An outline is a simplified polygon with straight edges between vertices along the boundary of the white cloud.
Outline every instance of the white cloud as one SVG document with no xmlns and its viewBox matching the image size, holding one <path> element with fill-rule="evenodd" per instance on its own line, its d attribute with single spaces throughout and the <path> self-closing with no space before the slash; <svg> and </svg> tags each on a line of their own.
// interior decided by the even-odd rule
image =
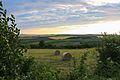
<svg viewBox="0 0 120 80">
<path fill-rule="evenodd" d="M 86 3 L 96 6 L 100 6 L 108 4 L 116 4 L 120 3 L 120 0 L 85 0 Z"/>
<path fill-rule="evenodd" d="M 107 21 L 91 24 L 82 25 L 78 25 L 64 26 L 51 27 L 47 28 L 32 28 L 21 30 L 21 33 L 24 34 L 101 34 L 101 32 L 105 32 L 113 34 L 114 33 L 119 33 L 120 31 L 120 25 L 119 27 L 120 20 L 118 21 Z"/>
<path fill-rule="evenodd" d="M 28 14 L 34 14 L 39 13 L 39 10 L 33 9 L 35 10 L 21 10 L 12 12 L 12 14 L 15 14 L 13 15 L 18 16 Z"/>
<path fill-rule="evenodd" d="M 94 16 L 90 16 L 86 18 L 88 18 L 88 20 L 102 20 L 104 18 L 102 17 L 98 17 Z"/>
<path fill-rule="evenodd" d="M 107 22 L 103 21 L 105 22 L 102 21 L 98 23 L 91 24 L 81 25 L 73 25 L 69 27 L 72 29 L 67 29 L 69 30 L 63 33 L 65 34 L 100 34 L 102 32 L 112 33 L 110 34 L 115 33 L 119 33 L 120 31 L 120 27 L 119 23 L 120 25 L 120 20 L 116 21 L 105 21 Z"/>
<path fill-rule="evenodd" d="M 89 10 L 85 7 L 84 7 L 80 9 L 81 11 L 87 13 L 88 11 Z"/>
<path fill-rule="evenodd" d="M 37 0 L 34 2 L 28 1 L 30 0 L 26 1 L 22 3 L 17 6 L 18 9 L 14 10 L 13 15 L 14 13 L 17 19 L 17 23 L 21 26 L 32 27 L 30 26 L 39 27 L 45 27 L 43 26 L 49 27 L 53 26 L 53 27 L 57 26 L 68 25 L 82 24 L 86 24 L 93 23 L 99 21 L 106 20 L 107 17 L 107 20 L 113 20 L 117 19 L 120 20 L 120 10 L 119 6 L 116 6 L 116 4 L 120 3 L 120 0 L 73 0 L 75 1 L 71 0 Z M 115 4 L 113 5 L 108 7 L 107 4 Z"/>
</svg>

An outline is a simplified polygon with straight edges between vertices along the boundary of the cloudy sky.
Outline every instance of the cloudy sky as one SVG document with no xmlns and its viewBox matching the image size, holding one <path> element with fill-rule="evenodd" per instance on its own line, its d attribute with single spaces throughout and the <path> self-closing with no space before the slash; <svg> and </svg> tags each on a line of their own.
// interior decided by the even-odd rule
<svg viewBox="0 0 120 80">
<path fill-rule="evenodd" d="M 106 32 L 111 33 L 120 32 L 120 0 L 3 0 L 4 7 L 7 9 L 8 13 L 9 16 L 11 13 L 15 15 L 18 26 L 21 30 L 21 34 L 98 34 L 102 32 Z"/>
</svg>

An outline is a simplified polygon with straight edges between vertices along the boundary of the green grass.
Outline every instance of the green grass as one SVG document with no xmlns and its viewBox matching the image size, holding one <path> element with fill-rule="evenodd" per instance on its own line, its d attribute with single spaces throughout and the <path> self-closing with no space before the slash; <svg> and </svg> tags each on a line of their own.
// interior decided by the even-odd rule
<svg viewBox="0 0 120 80">
<path fill-rule="evenodd" d="M 66 38 L 74 37 L 72 36 L 56 36 L 52 37 L 48 37 L 51 39 L 58 40 L 68 39 Z"/>
<path fill-rule="evenodd" d="M 52 67 L 52 68 L 60 70 L 64 72 L 65 74 L 68 73 L 73 66 L 73 60 L 69 61 L 62 61 L 62 54 L 65 52 L 70 52 L 71 53 L 73 57 L 75 57 L 77 64 L 79 64 L 79 61 L 81 56 L 84 52 L 84 50 L 87 50 L 85 49 L 57 49 L 60 50 L 61 53 L 60 56 L 54 56 L 53 54 L 56 49 L 28 49 L 28 52 L 24 55 L 29 56 L 30 56 L 34 57 L 37 62 L 41 62 L 46 64 Z M 94 65 L 96 64 L 96 55 L 97 51 L 96 53 L 95 49 L 91 48 L 93 49 L 87 49 L 88 50 L 91 52 L 88 54 L 88 58 L 86 62 L 87 62 L 87 65 L 91 66 L 87 68 L 91 68 L 94 69 Z"/>
<path fill-rule="evenodd" d="M 62 35 L 60 36 L 43 36 L 45 37 L 34 36 L 24 37 L 20 37 L 21 43 L 29 45 L 32 44 L 38 45 L 40 41 L 40 40 L 44 40 L 46 44 L 48 44 L 60 46 L 73 45 L 78 45 L 85 44 L 88 43 L 86 44 L 92 43 L 96 43 L 96 44 L 100 42 L 100 40 L 97 36 L 93 35 L 95 36 L 89 35 L 83 35 L 85 36 L 81 35 L 76 35 L 74 36 L 70 35 L 68 36 Z"/>
<path fill-rule="evenodd" d="M 28 51 L 25 55 L 31 56 L 35 58 L 36 59 L 43 59 L 48 60 L 46 59 L 57 60 L 57 61 L 61 60 L 63 52 L 64 53 L 65 52 L 69 52 L 73 55 L 71 56 L 78 58 L 80 56 L 84 49 L 28 49 Z M 60 56 L 54 56 L 53 54 L 55 50 L 60 50 L 61 53 Z"/>
</svg>

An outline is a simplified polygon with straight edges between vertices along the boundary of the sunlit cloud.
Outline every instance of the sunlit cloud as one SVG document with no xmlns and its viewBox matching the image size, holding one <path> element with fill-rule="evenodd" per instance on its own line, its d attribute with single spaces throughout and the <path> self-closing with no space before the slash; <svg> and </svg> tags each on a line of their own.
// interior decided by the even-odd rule
<svg viewBox="0 0 120 80">
<path fill-rule="evenodd" d="M 85 0 L 86 3 L 96 6 L 100 6 L 110 4 L 116 4 L 120 3 L 120 0 Z"/>
<path fill-rule="evenodd" d="M 5 8 L 7 8 L 8 12 L 8 13 L 12 13 L 14 14 L 16 18 L 16 22 L 17 22 L 19 28 L 22 29 L 22 33 L 26 33 L 25 30 L 30 30 L 34 29 L 35 30 L 40 29 L 43 31 L 40 32 L 44 31 L 43 33 L 49 33 L 45 31 L 42 29 L 51 29 L 56 28 L 60 30 L 57 32 L 56 33 L 61 32 L 61 33 L 65 30 L 61 30 L 60 27 L 61 26 L 69 26 L 69 29 L 67 27 L 67 31 L 71 28 L 70 27 L 74 28 L 75 27 L 77 31 L 78 28 L 84 27 L 86 26 L 80 26 L 83 25 L 87 25 L 96 23 L 104 21 L 108 22 L 111 21 L 116 21 L 120 20 L 120 0 L 73 0 L 75 1 L 69 0 L 32 0 L 17 0 L 13 1 L 11 0 L 8 0 L 4 1 Z M 96 26 L 96 28 L 102 27 L 100 25 L 101 24 L 95 24 L 99 26 Z M 81 25 L 77 28 L 74 26 L 72 26 L 70 25 Z M 30 33 L 32 32 L 28 31 L 30 35 Z M 53 30 L 49 31 L 51 32 Z M 89 28 L 84 28 L 87 29 Z M 54 31 L 53 32 L 55 33 Z"/>
<path fill-rule="evenodd" d="M 61 35 L 63 31 L 64 33 L 66 30 L 66 28 L 64 27 L 56 27 L 52 28 L 33 28 L 21 30 L 21 34 L 60 34 L 61 32 Z"/>
<path fill-rule="evenodd" d="M 120 31 L 120 27 L 119 23 L 120 25 L 120 20 L 118 21 L 103 21 L 105 22 L 102 21 L 97 23 L 91 24 L 77 25 L 65 26 L 61 26 L 50 28 L 37 28 L 25 29 L 20 32 L 23 34 L 100 34 L 104 32 L 106 32 L 110 34 L 115 33 L 119 33 Z"/>
<path fill-rule="evenodd" d="M 65 32 L 63 33 L 66 34 L 100 34 L 106 32 L 110 34 L 117 33 L 119 33 L 120 31 L 120 27 L 119 23 L 120 25 L 120 20 L 118 21 L 106 21 L 92 24 L 82 25 L 74 25 L 70 27 L 74 27 L 72 29 Z"/>
</svg>

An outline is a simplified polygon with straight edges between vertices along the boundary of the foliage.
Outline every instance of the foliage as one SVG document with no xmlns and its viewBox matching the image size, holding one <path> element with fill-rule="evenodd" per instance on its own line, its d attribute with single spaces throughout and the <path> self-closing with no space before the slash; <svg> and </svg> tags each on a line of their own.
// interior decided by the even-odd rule
<svg viewBox="0 0 120 80">
<path fill-rule="evenodd" d="M 42 39 L 39 43 L 39 47 L 42 48 L 46 47 L 45 46 L 45 41 L 43 40 Z"/>
<path fill-rule="evenodd" d="M 103 36 L 102 41 L 103 42 L 102 45 L 98 50 L 100 54 L 99 56 L 98 65 L 96 72 L 96 74 L 97 74 L 104 77 L 109 78 L 120 76 L 119 72 L 120 74 L 120 35 L 115 34 L 111 35 L 107 35 L 106 32 Z"/>
<path fill-rule="evenodd" d="M 76 66 L 76 62 L 74 60 L 74 68 L 72 72 L 70 74 L 70 80 L 85 80 L 86 76 L 87 76 L 86 73 L 87 69 L 86 68 L 86 63 L 85 62 L 87 58 L 87 52 L 85 52 L 83 56 L 82 56 L 80 61 L 79 66 Z"/>
<path fill-rule="evenodd" d="M 18 80 L 26 77 L 28 72 L 29 72 L 30 67 L 33 61 L 32 58 L 27 58 L 23 56 L 23 53 L 26 52 L 26 49 L 21 48 L 19 45 L 20 45 L 19 38 L 20 31 L 16 26 L 15 22 L 15 18 L 14 15 L 11 15 L 11 17 L 7 17 L 7 11 L 3 9 L 2 2 L 1 0 L 0 3 L 0 76 L 2 79 L 13 80 L 17 79 Z"/>
<path fill-rule="evenodd" d="M 33 63 L 35 64 L 31 67 L 31 72 L 29 73 L 27 78 L 25 79 L 28 80 L 59 80 L 58 77 L 59 79 L 57 72 L 54 70 L 50 68 L 52 67 L 48 67 L 50 66 L 43 64 L 45 63 L 39 63 L 41 64 L 37 63 Z"/>
</svg>

